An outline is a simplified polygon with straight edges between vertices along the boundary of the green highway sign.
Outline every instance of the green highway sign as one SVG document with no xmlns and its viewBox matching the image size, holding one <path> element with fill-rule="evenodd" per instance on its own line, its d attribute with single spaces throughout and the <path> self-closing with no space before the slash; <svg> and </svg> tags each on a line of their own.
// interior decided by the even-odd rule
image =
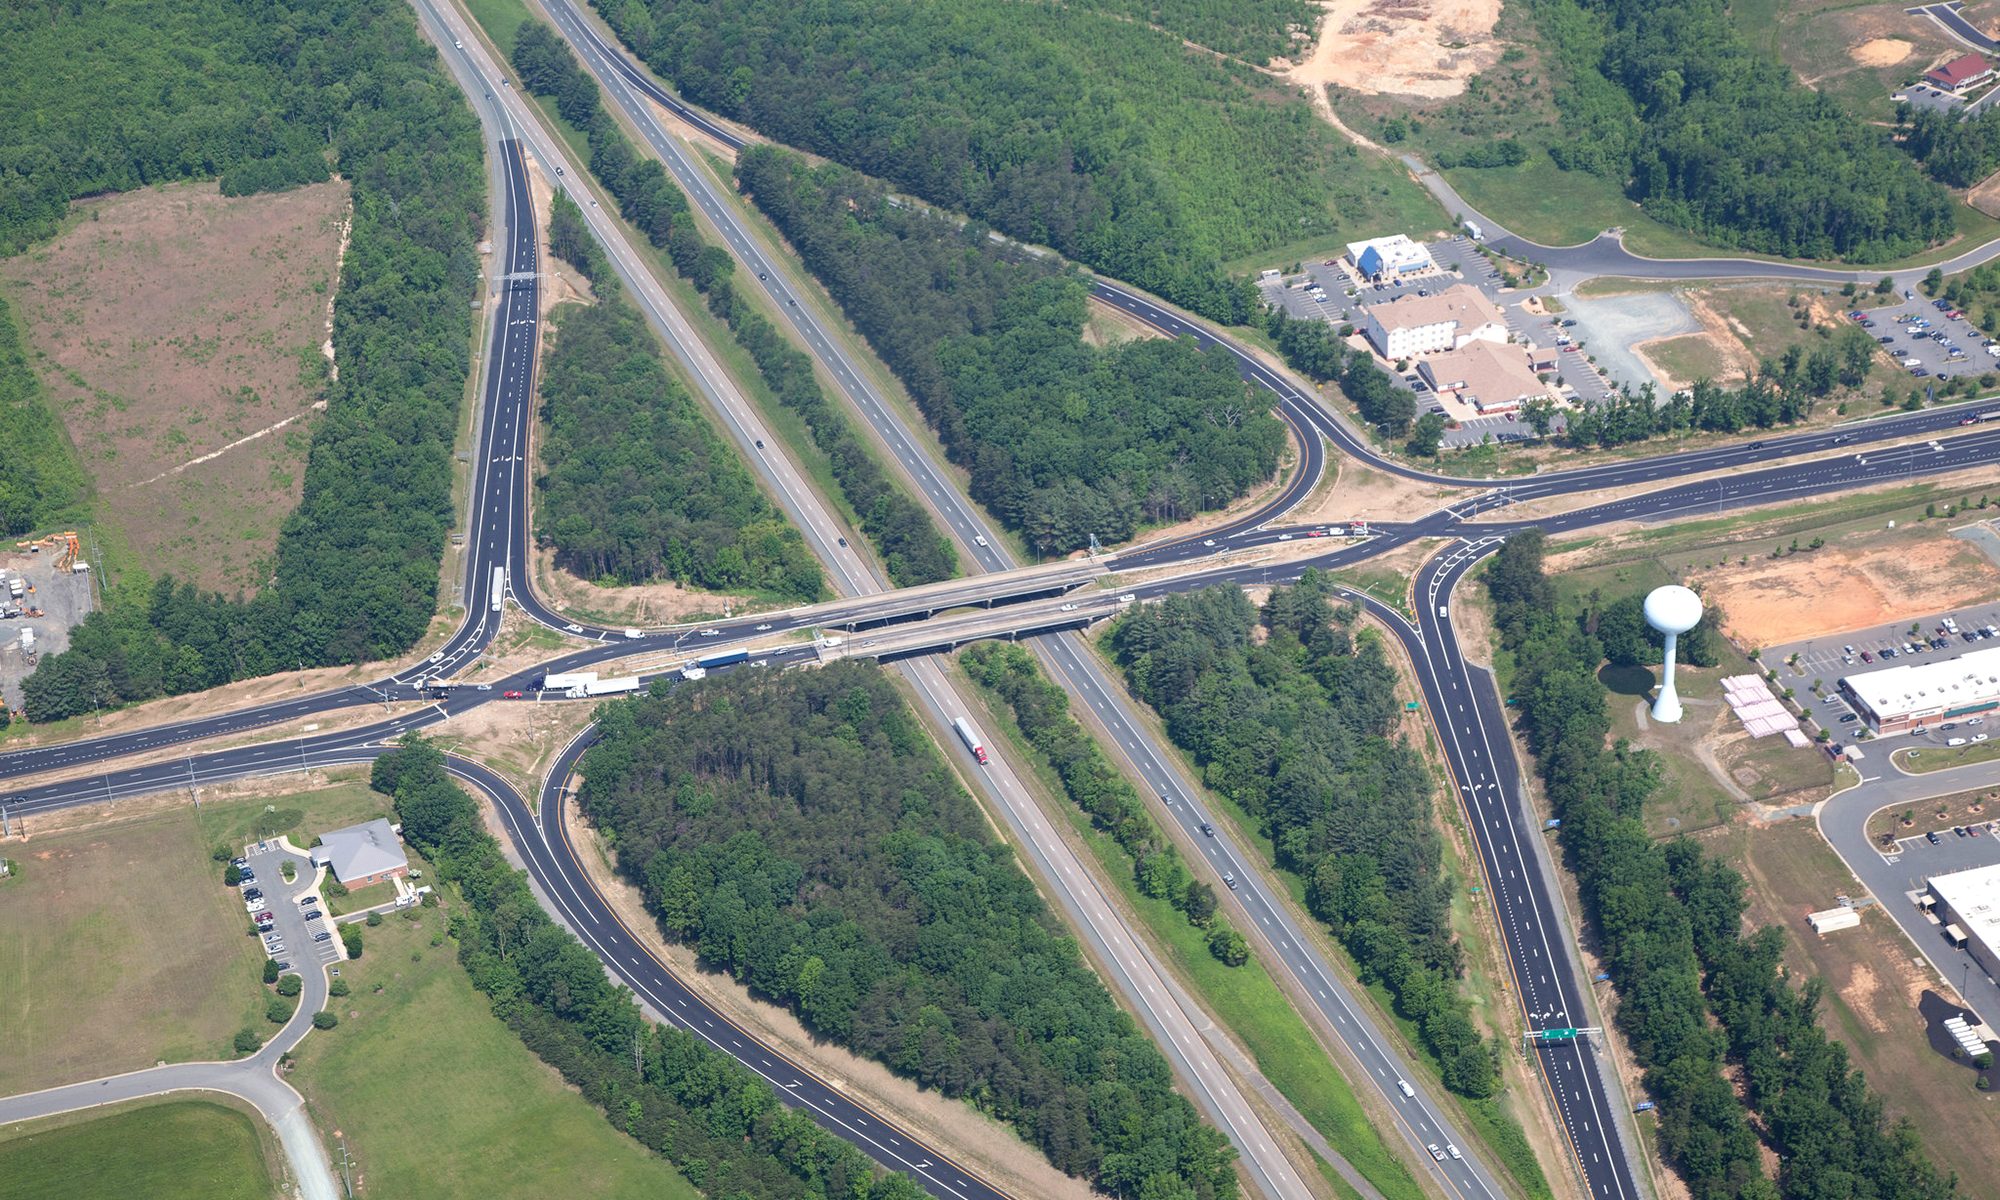
<svg viewBox="0 0 2000 1200">
<path fill-rule="evenodd" d="M 1552 1028 L 1538 1031 L 1539 1040 L 1548 1041 L 1572 1040 L 1577 1037 L 1580 1031 L 1574 1028 Z"/>
</svg>

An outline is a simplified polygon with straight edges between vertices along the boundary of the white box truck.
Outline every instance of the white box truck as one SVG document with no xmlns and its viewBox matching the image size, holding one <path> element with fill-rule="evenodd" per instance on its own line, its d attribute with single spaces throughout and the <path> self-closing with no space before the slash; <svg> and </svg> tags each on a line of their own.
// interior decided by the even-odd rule
<svg viewBox="0 0 2000 1200">
<path fill-rule="evenodd" d="M 582 686 L 585 696 L 596 696 L 635 691 L 642 685 L 638 676 L 628 676 L 608 679 L 594 680 Z"/>
<path fill-rule="evenodd" d="M 984 765 L 988 763 L 988 754 L 979 736 L 967 719 L 963 717 L 956 717 L 952 723 L 954 730 L 979 764 Z"/>
</svg>

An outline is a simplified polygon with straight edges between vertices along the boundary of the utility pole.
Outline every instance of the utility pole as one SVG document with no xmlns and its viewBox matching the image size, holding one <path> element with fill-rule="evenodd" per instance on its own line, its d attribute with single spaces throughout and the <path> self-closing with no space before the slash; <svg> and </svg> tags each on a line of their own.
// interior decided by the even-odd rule
<svg viewBox="0 0 2000 1200">
<path fill-rule="evenodd" d="M 353 1195 L 351 1176 L 352 1159 L 342 1138 L 339 1143 L 344 1192 L 350 1199 Z M 341 1137 L 336 1131 L 336 1138 Z"/>
</svg>

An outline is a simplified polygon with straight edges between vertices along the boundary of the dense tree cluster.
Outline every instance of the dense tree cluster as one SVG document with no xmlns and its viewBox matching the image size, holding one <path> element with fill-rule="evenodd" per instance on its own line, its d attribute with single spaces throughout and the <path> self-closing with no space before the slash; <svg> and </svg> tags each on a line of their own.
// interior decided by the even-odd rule
<svg viewBox="0 0 2000 1200">
<path fill-rule="evenodd" d="M 685 198 L 657 160 L 638 157 L 603 103 L 597 86 L 552 27 L 531 20 L 520 25 L 512 61 L 531 90 L 554 99 L 561 116 L 584 131 L 591 148 L 591 169 L 619 201 L 623 212 L 655 245 L 667 250 L 677 272 L 694 284 L 751 355 L 773 396 L 804 419 L 816 444 L 828 457 L 835 480 L 878 550 L 891 580 L 902 587 L 953 577 L 957 571 L 956 552 L 914 498 L 893 483 L 841 410 L 827 399 L 813 371 L 812 361 L 734 289 L 732 256 L 706 241 L 692 217 Z M 578 220 L 567 220 L 559 229 L 552 220 L 551 240 L 567 246 L 588 235 Z"/>
<path fill-rule="evenodd" d="M 617 842 L 621 870 L 639 884 L 668 934 L 697 948 L 702 958 L 797 1013 L 815 1031 L 1012 1124 L 1057 1166 L 1117 1196 L 1187 1198 L 1235 1195 L 1228 1144 L 1174 1090 L 1165 1059 L 1092 974 L 1006 846 L 997 842 L 887 678 L 874 666 L 838 664 L 812 672 L 738 672 L 603 709 L 602 740 L 583 759 L 581 805 Z"/>
<path fill-rule="evenodd" d="M 907 1176 L 877 1173 L 859 1150 L 822 1129 L 802 1110 L 785 1108 L 768 1085 L 685 1031 L 644 1023 L 629 991 L 608 981 L 602 962 L 547 916 L 534 897 L 524 874 L 510 866 L 470 797 L 449 777 L 439 750 L 413 736 L 375 763 L 370 784 L 395 799 L 405 838 L 432 860 L 467 903 L 449 923 L 463 965 L 495 1011 L 534 1053 L 554 1067 L 617 1127 L 666 1158 L 708 1195 L 769 1197 L 773 1200 L 920 1200 L 923 1191 Z"/>
<path fill-rule="evenodd" d="M 1392 732 L 1397 719 L 1396 676 L 1376 634 L 1355 632 L 1357 609 L 1330 606 L 1331 584 L 1312 570 L 1296 586 L 1276 589 L 1260 614 L 1237 588 L 1220 588 L 1179 596 L 1135 610 L 1116 626 L 1111 641 L 1132 690 L 1164 715 L 1170 737 L 1203 767 L 1206 783 L 1252 814 L 1275 844 L 1278 864 L 1305 879 L 1309 906 L 1346 945 L 1368 977 L 1388 986 L 1400 1013 L 1418 1026 L 1449 1087 L 1470 1097 L 1490 1097 L 1498 1088 L 1496 1052 L 1478 1033 L 1458 986 L 1463 954 L 1450 928 L 1450 885 L 1441 868 L 1441 848 L 1432 821 L 1432 780 L 1419 755 Z M 1269 636 L 1260 643 L 1253 635 L 1260 620 Z"/>
<path fill-rule="evenodd" d="M 1681 1173 L 1696 1200 L 1848 1200 L 1935 1200 L 1957 1192 L 1926 1160 L 1909 1122 L 1887 1123 L 1880 1102 L 1816 1023 L 1817 985 L 1795 990 L 1778 968 L 1781 931 L 1742 935 L 1742 878 L 1689 841 L 1655 844 L 1641 820 L 1642 806 L 1659 781 L 1659 765 L 1651 753 L 1611 743 L 1606 693 L 1596 674 L 1605 652 L 1584 615 L 1562 602 L 1544 572 L 1544 535 L 1534 530 L 1510 536 L 1485 575 L 1502 643 L 1516 661 L 1513 695 L 1588 914 L 1596 925 L 1619 1001 L 1616 1019 L 1645 1075 L 1646 1090 L 1658 1102 L 1662 1155 Z M 1781 1163 L 1775 1185 L 1762 1172 L 1758 1130 Z M 1726 1062 L 1741 1069 L 1746 1089 L 1741 1101 L 1722 1072 Z M 1760 1118 L 1755 1128 L 1746 1117 L 1745 1104 Z"/>
<path fill-rule="evenodd" d="M 1124 15 L 1174 33 L 1211 50 L 1261 63 L 1299 51 L 1295 35 L 1316 36 L 1321 14 L 1308 0 L 1084 0 L 1075 7 Z"/>
<path fill-rule="evenodd" d="M 1216 924 L 1217 900 L 1213 887 L 1193 877 L 1172 841 L 1161 833 L 1136 790 L 1111 762 L 1094 738 L 1069 714 L 1067 693 L 1041 673 L 1029 651 L 1012 643 L 981 642 L 965 650 L 960 660 L 974 680 L 1004 702 L 1022 733 L 1055 770 L 1069 799 L 1087 814 L 1097 828 L 1107 831 L 1132 860 L 1135 879 L 1143 894 L 1172 902 L 1195 925 L 1206 928 Z"/>
<path fill-rule="evenodd" d="M 773 507 L 735 454 L 705 421 L 692 398 L 667 372 L 658 343 L 641 315 L 611 286 L 594 306 L 566 308 L 554 321 L 554 342 L 540 379 L 541 410 L 549 431 L 541 444 L 537 538 L 555 547 L 557 565 L 587 579 L 610 578 L 629 585 L 663 577 L 712 589 L 746 589 L 787 600 L 815 601 L 824 593 L 821 570 L 800 536 Z"/>
<path fill-rule="evenodd" d="M 782 231 L 879 354 L 907 385 L 955 461 L 968 469 L 971 495 L 1047 553 L 1129 538 L 1146 520 L 1169 520 L 1223 505 L 1272 475 L 1284 441 L 1266 395 L 1246 388 L 1226 353 L 1200 351 L 1189 341 L 1142 340 L 1100 350 L 1082 341 L 1087 293 L 1083 282 L 1039 261 L 1011 259 L 982 235 L 927 210 L 891 203 L 881 186 L 837 164 L 815 168 L 790 151 L 760 145 L 739 155 L 739 183 Z"/>
<path fill-rule="evenodd" d="M 1971 188 L 2000 167 L 2000 111 L 1990 107 L 1969 118 L 1960 110 L 1916 109 L 1906 103 L 1899 105 L 1897 115 L 1905 150 L 1918 160 L 1932 177 L 1952 187 Z"/>
<path fill-rule="evenodd" d="M 1409 389 L 1397 387 L 1389 375 L 1376 366 L 1370 354 L 1350 350 L 1335 333 L 1333 327 L 1323 320 L 1292 318 L 1279 307 L 1271 307 L 1265 314 L 1266 329 L 1290 366 L 1320 383 L 1336 382 L 1369 424 L 1398 437 L 1408 431 L 1416 416 L 1415 396 Z"/>
<path fill-rule="evenodd" d="M 62 515 L 84 495 L 87 483 L 26 355 L 11 307 L 0 297 L 0 535 L 25 535 Z"/>
<path fill-rule="evenodd" d="M 180 180 L 222 177 L 223 193 L 237 195 L 325 180 L 329 173 L 329 133 L 321 118 L 348 98 L 314 99 L 277 69 L 320 33 L 320 22 L 286 23 L 288 4 L 273 5 L 271 14 L 249 12 L 230 0 L 142 0 L 131 4 L 0 5 L 0 253 L 14 253 L 53 232 L 72 199 Z"/>
<path fill-rule="evenodd" d="M 1298 101 L 1252 69 L 1184 45 L 1181 32 L 1129 19 L 1142 7 L 1151 21 L 1178 24 L 1195 41 L 1234 28 L 1265 49 L 1303 15 L 1291 4 L 1124 0 L 1048 5 L 989 0 L 832 0 L 811 6 L 772 0 L 592 0 L 620 37 L 692 101 L 747 124 L 777 142 L 814 152 L 1159 294 L 1220 322 L 1238 324 L 1255 319 L 1258 299 L 1248 281 L 1226 278 L 1220 264 L 1336 230 L 1330 196 L 1342 185 L 1341 166 L 1357 154 Z"/>
<path fill-rule="evenodd" d="M 71 650 L 45 659 L 26 689 L 31 719 L 56 719 L 111 702 L 199 688 L 297 666 L 351 662 L 400 654 L 422 635 L 435 609 L 440 558 L 453 516 L 451 455 L 469 362 L 470 302 L 480 270 L 474 245 L 483 221 L 483 174 L 477 125 L 400 0 L 314 0 L 225 7 L 188 0 L 85 9 L 89 49 L 79 47 L 61 77 L 134 84 L 121 73 L 134 61 L 159 65 L 160 74 L 142 78 L 117 120 L 151 138 L 184 126 L 172 105 L 180 66 L 207 61 L 218 38 L 243 50 L 225 77 L 253 90 L 248 65 L 256 65 L 269 106 L 309 130 L 353 187 L 354 221 L 335 306 L 332 338 L 339 368 L 306 465 L 301 503 L 281 528 L 273 583 L 245 602 L 171 584 L 123 590 L 74 632 Z M 133 186 L 146 181 L 145 171 L 103 168 L 97 187 Z M 88 88 L 59 94 L 94 110 L 108 107 L 102 95 Z M 90 162 L 132 142 L 109 136 L 105 144 L 78 154 Z M 163 612 L 147 606 L 171 595 Z"/>
<path fill-rule="evenodd" d="M 1551 152 L 1560 166 L 1611 177 L 1654 217 L 1723 244 L 1771 254 L 1865 262 L 1895 259 L 1946 239 L 1956 226 L 1945 190 L 1924 179 L 1879 131 L 1842 110 L 1838 102 L 1798 83 L 1784 65 L 1751 46 L 1732 23 L 1724 0 L 1536 0 L 1544 39 L 1564 68 L 1557 98 L 1564 128 Z"/>
</svg>

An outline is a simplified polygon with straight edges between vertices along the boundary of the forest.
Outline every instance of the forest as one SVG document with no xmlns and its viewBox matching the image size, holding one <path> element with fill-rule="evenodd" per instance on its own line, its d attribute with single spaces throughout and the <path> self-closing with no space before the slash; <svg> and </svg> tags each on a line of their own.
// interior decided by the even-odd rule
<svg viewBox="0 0 2000 1200">
<path fill-rule="evenodd" d="M 1127 540 L 1147 522 L 1169 522 L 1225 505 L 1274 475 L 1285 438 L 1267 394 L 1244 385 L 1227 353 L 1198 350 L 1190 341 L 1144 339 L 1099 349 L 1083 341 L 1087 290 L 1082 280 L 1040 260 L 1009 257 L 980 233 L 926 210 L 892 203 L 880 185 L 836 164 L 814 168 L 792 151 L 760 145 L 738 155 L 737 178 L 915 398 L 953 460 L 969 472 L 971 495 L 1044 554 Z"/>
<path fill-rule="evenodd" d="M 0 35 L 1 55 L 29 48 L 34 62 L 65 61 L 71 70 L 0 73 L 21 86 L 8 94 L 4 137 L 36 130 L 42 141 L 11 160 L 33 164 L 52 146 L 75 160 L 54 182 L 28 171 L 5 203 L 223 171 L 223 189 L 298 181 L 297 140 L 310 135 L 321 179 L 331 163 L 353 184 L 354 222 L 335 305 L 332 338 L 339 368 L 306 465 L 301 503 L 281 528 L 273 581 L 250 600 L 198 593 L 169 579 L 131 581 L 73 632 L 71 650 L 45 659 L 26 685 L 27 714 L 38 721 L 281 670 L 394 656 L 413 645 L 433 617 L 446 532 L 453 522 L 451 455 L 469 362 L 471 302 L 480 270 L 475 245 L 485 217 L 479 129 L 402 0 L 324 0 L 238 5 L 208 0 L 142 0 L 113 8 L 86 7 L 75 19 L 51 23 L 18 6 L 5 11 L 17 41 Z M 107 105 L 101 86 L 114 86 L 130 106 Z M 246 183 L 232 168 L 264 162 Z M 224 83 L 209 91 L 202 63 Z M 236 147 L 234 157 L 204 147 Z"/>
<path fill-rule="evenodd" d="M 0 534 L 16 537 L 40 530 L 47 523 L 62 519 L 87 492 L 87 481 L 69 445 L 62 426 L 49 407 L 38 376 L 28 358 L 11 306 L 0 296 Z"/>
<path fill-rule="evenodd" d="M 1358 626 L 1359 609 L 1331 604 L 1332 581 L 1310 569 L 1296 586 L 1275 588 L 1261 612 L 1235 587 L 1179 595 L 1136 609 L 1115 625 L 1109 641 L 1132 692 L 1163 715 L 1169 736 L 1203 768 L 1203 783 L 1246 811 L 1275 845 L 1277 865 L 1304 879 L 1308 905 L 1352 953 L 1367 980 L 1387 986 L 1399 1013 L 1417 1026 L 1448 1087 L 1470 1098 L 1490 1097 L 1499 1087 L 1497 1051 L 1476 1029 L 1460 987 L 1464 956 L 1450 926 L 1451 889 L 1432 817 L 1433 779 L 1419 754 L 1397 734 L 1396 674 L 1377 634 Z"/>
<path fill-rule="evenodd" d="M 2000 110 L 1989 107 L 1969 118 L 1960 110 L 1915 109 L 1906 102 L 1898 105 L 1896 116 L 1904 150 L 1917 160 L 1934 179 L 1951 187 L 1970 188 L 2000 169 Z"/>
<path fill-rule="evenodd" d="M 1641 821 L 1644 805 L 1660 781 L 1660 768 L 1652 752 L 1612 742 L 1607 691 L 1596 675 L 1607 649 L 1592 629 L 1628 599 L 1582 606 L 1562 602 L 1544 567 L 1546 539 L 1539 529 L 1511 535 L 1484 574 L 1501 645 L 1515 660 L 1510 693 L 1552 810 L 1562 823 L 1558 836 L 1617 993 L 1616 1021 L 1658 1107 L 1660 1151 L 1698 1200 L 1940 1200 L 1957 1194 L 1956 1184 L 1925 1159 L 1917 1132 L 1907 1120 L 1890 1121 L 1841 1046 L 1818 1023 L 1819 981 L 1796 987 L 1780 967 L 1781 929 L 1742 933 L 1743 879 L 1688 838 L 1657 844 Z M 1775 1182 L 1763 1170 L 1765 1148 L 1778 1160 Z"/>
<path fill-rule="evenodd" d="M 1258 296 L 1248 281 L 1227 277 L 1223 263 L 1337 232 L 1358 150 L 1319 120 L 1295 93 L 1246 66 L 1182 45 L 1182 36 L 1258 53 L 1277 47 L 1310 7 L 1281 0 L 1101 0 L 1055 5 L 986 0 L 830 0 L 810 6 L 775 0 L 592 0 L 601 15 L 640 57 L 696 104 L 743 122 L 776 142 L 813 152 L 1167 298 L 1226 325 L 1254 320 Z M 1141 12 L 1160 29 L 1130 19 Z"/>
<path fill-rule="evenodd" d="M 813 671 L 733 673 L 601 709 L 601 739 L 582 759 L 581 809 L 618 845 L 618 869 L 641 889 L 665 932 L 769 999 L 791 1008 L 810 1029 L 948 1096 L 963 1099 L 1012 1126 L 1056 1166 L 1117 1197 L 1229 1197 L 1237 1192 L 1230 1145 L 1174 1090 L 1169 1065 L 1141 1028 L 1114 1003 L 1006 845 L 998 841 L 885 674 L 876 666 L 850 663 Z"/>
<path fill-rule="evenodd" d="M 1535 0 L 1541 36 L 1561 66 L 1555 96 L 1562 127 L 1550 152 L 1559 166 L 1612 178 L 1653 217 L 1722 245 L 1770 254 L 1863 263 L 1893 260 L 1946 240 L 1956 230 L 1951 201 L 1945 190 L 1923 177 L 1880 130 L 1798 82 L 1784 64 L 1752 47 L 1731 22 L 1725 0 Z"/>
<path fill-rule="evenodd" d="M 766 385 L 780 403 L 802 416 L 816 445 L 827 455 L 835 480 L 876 549 L 893 584 L 907 586 L 949 578 L 957 573 L 956 552 L 919 503 L 891 480 L 839 407 L 828 400 L 813 371 L 812 361 L 751 304 L 736 293 L 733 281 L 734 260 L 723 248 L 707 242 L 692 217 L 686 198 L 658 160 L 638 156 L 603 103 L 599 88 L 550 26 L 530 19 L 519 27 L 512 61 L 530 90 L 553 100 L 561 116 L 586 133 L 592 171 L 618 199 L 623 213 L 655 246 L 666 250 L 676 271 L 694 285 L 756 363 Z M 592 247 L 577 214 L 564 213 L 561 224 L 552 219 L 551 243 L 595 281 L 606 277 L 601 255 Z"/>
<path fill-rule="evenodd" d="M 617 1127 L 667 1159 L 707 1195 L 783 1200 L 922 1200 L 925 1194 L 908 1176 L 883 1174 L 855 1147 L 824 1130 L 805 1111 L 784 1107 L 769 1085 L 685 1031 L 644 1021 L 629 991 L 608 981 L 603 964 L 570 933 L 553 922 L 483 822 L 479 808 L 449 773 L 442 752 L 413 734 L 374 762 L 370 786 L 394 799 L 405 839 L 435 864 L 455 893 L 448 928 L 461 962 L 498 1017 Z"/>
<path fill-rule="evenodd" d="M 799 534 L 771 504 L 735 453 L 706 422 L 694 401 L 668 373 L 657 340 L 639 312 L 624 300 L 613 279 L 605 281 L 596 304 L 560 309 L 553 322 L 553 343 L 540 378 L 539 397 L 548 432 L 541 443 L 536 539 L 555 548 L 557 564 L 583 578 L 633 584 L 663 578 L 716 590 L 747 590 L 788 601 L 817 601 L 825 592 L 821 570 Z"/>
</svg>

